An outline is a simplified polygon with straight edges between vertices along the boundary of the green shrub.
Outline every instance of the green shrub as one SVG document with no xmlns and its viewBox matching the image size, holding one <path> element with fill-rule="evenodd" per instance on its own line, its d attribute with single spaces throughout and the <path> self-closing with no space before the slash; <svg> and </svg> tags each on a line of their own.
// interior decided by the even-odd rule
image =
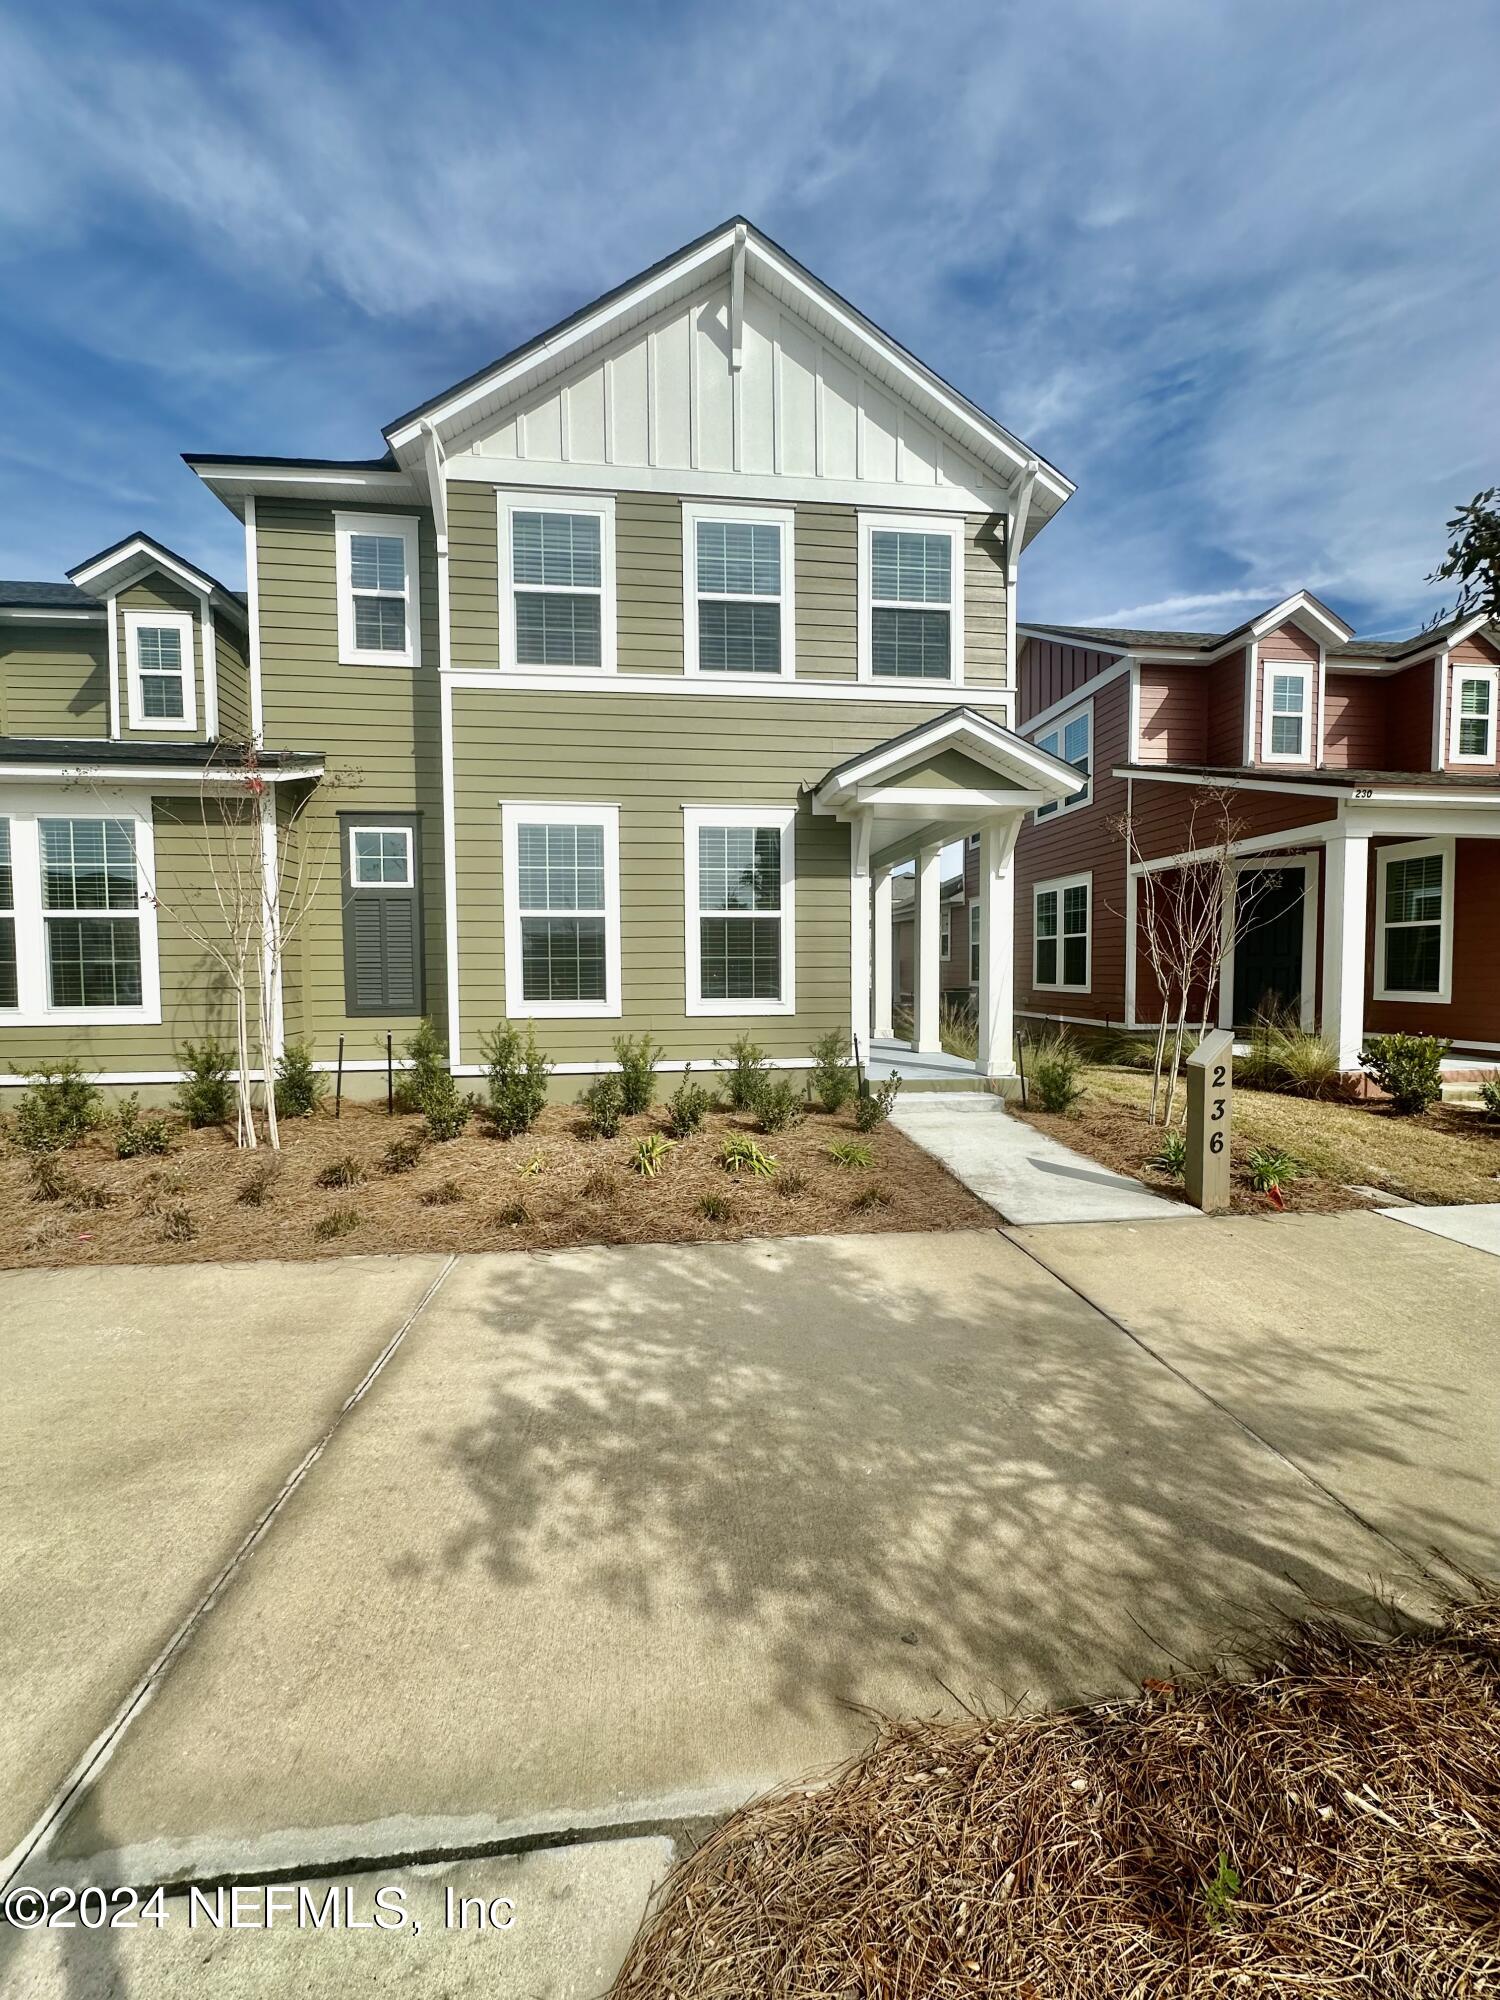
<svg viewBox="0 0 1500 2000">
<path fill-rule="evenodd" d="M 422 1191 L 419 1198 L 423 1205 L 434 1206 L 454 1205 L 462 1200 L 462 1193 L 456 1181 L 449 1179 Z"/>
<path fill-rule="evenodd" d="M 1148 1163 L 1172 1177 L 1180 1179 L 1185 1176 L 1188 1156 L 1186 1135 L 1177 1131 L 1167 1133 L 1158 1152 Z"/>
<path fill-rule="evenodd" d="M 363 1180 L 363 1169 L 353 1156 L 347 1153 L 327 1163 L 315 1176 L 316 1185 L 326 1189 L 349 1188 L 357 1185 Z"/>
<path fill-rule="evenodd" d="M 524 1040 L 514 1025 L 502 1022 L 483 1040 L 482 1049 L 487 1071 L 488 1103 L 484 1108 L 484 1117 L 493 1132 L 502 1139 L 518 1136 L 532 1129 L 547 1101 L 547 1080 L 552 1064 L 536 1044 L 533 1028 L 528 1024 Z"/>
<path fill-rule="evenodd" d="M 799 1123 L 805 1114 L 805 1101 L 788 1078 L 773 1079 L 765 1078 L 762 1083 L 755 1106 L 758 1126 L 763 1133 L 774 1134 L 787 1130 Z"/>
<path fill-rule="evenodd" d="M 171 1150 L 171 1134 L 166 1122 L 159 1116 L 142 1116 L 138 1093 L 132 1093 L 117 1106 L 114 1120 L 116 1129 L 115 1140 L 117 1158 L 124 1159 L 146 1156 L 164 1156 Z"/>
<path fill-rule="evenodd" d="M 187 1042 L 179 1058 L 185 1076 L 176 1093 L 176 1103 L 185 1115 L 190 1126 L 196 1129 L 225 1125 L 235 1110 L 236 1086 L 233 1077 L 235 1059 L 233 1053 L 215 1037 L 209 1037 L 200 1043 Z"/>
<path fill-rule="evenodd" d="M 1490 1119 L 1500 1121 L 1500 1078 L 1489 1078 L 1480 1085 L 1480 1098 Z"/>
<path fill-rule="evenodd" d="M 854 1120 L 856 1127 L 861 1133 L 868 1133 L 888 1120 L 901 1088 L 902 1080 L 897 1074 L 882 1080 L 877 1089 L 872 1090 L 867 1082 L 862 1093 L 855 1101 Z"/>
<path fill-rule="evenodd" d="M 236 1197 L 239 1203 L 255 1207 L 262 1207 L 271 1192 L 280 1170 L 279 1157 L 275 1154 L 255 1164 L 241 1184 Z"/>
<path fill-rule="evenodd" d="M 614 1049 L 619 1068 L 624 1116 L 640 1115 L 649 1109 L 654 1099 L 656 1083 L 655 1072 L 662 1050 L 647 1033 L 637 1040 L 627 1036 L 619 1036 L 614 1039 Z"/>
<path fill-rule="evenodd" d="M 397 1175 L 414 1170 L 422 1159 L 426 1144 L 424 1135 L 420 1132 L 413 1132 L 395 1138 L 386 1146 L 381 1162 L 382 1171 L 389 1175 Z"/>
<path fill-rule="evenodd" d="M 732 1133 L 723 1140 L 719 1154 L 720 1164 L 731 1173 L 747 1172 L 760 1177 L 774 1176 L 777 1170 L 777 1162 L 774 1156 L 765 1153 L 754 1138 L 744 1133 Z"/>
<path fill-rule="evenodd" d="M 449 1076 L 445 1043 L 434 1023 L 424 1016 L 413 1035 L 402 1045 L 409 1067 L 394 1089 L 397 1108 L 406 1111 L 426 1111 L 429 1094 L 442 1089 L 441 1079 Z"/>
<path fill-rule="evenodd" d="M 1419 1114 L 1441 1098 L 1441 1063 L 1452 1045 L 1446 1039 L 1418 1034 L 1387 1034 L 1369 1038 L 1360 1057 L 1361 1066 L 1390 1098 L 1392 1111 L 1400 1115 Z"/>
<path fill-rule="evenodd" d="M 858 1091 L 858 1075 L 849 1057 L 849 1038 L 842 1029 L 832 1029 L 812 1046 L 813 1064 L 810 1088 L 825 1111 L 834 1114 L 838 1113 Z"/>
<path fill-rule="evenodd" d="M 346 1205 L 332 1210 L 315 1221 L 312 1231 L 314 1241 L 322 1242 L 332 1240 L 357 1230 L 362 1222 L 358 1209 Z"/>
<path fill-rule="evenodd" d="M 1280 1147 L 1266 1146 L 1255 1149 L 1250 1155 L 1248 1165 L 1252 1185 L 1257 1191 L 1266 1192 L 1273 1186 L 1279 1188 L 1300 1176 L 1300 1161 Z"/>
<path fill-rule="evenodd" d="M 658 1132 L 654 1132 L 638 1140 L 629 1162 L 632 1171 L 646 1178 L 654 1178 L 658 1176 L 664 1164 L 667 1153 L 672 1149 L 675 1142 Z"/>
<path fill-rule="evenodd" d="M 725 1098 L 731 1109 L 749 1111 L 756 1108 L 769 1066 L 769 1059 L 763 1050 L 746 1035 L 742 1035 L 732 1042 L 727 1054 L 721 1052 L 719 1060 L 728 1064 L 728 1073 L 725 1080 Z"/>
<path fill-rule="evenodd" d="M 424 1132 L 427 1139 L 438 1144 L 458 1139 L 466 1128 L 477 1102 L 474 1096 L 461 1094 L 453 1077 L 444 1070 L 441 1080 L 429 1086 L 424 1107 Z"/>
<path fill-rule="evenodd" d="M 328 1088 L 326 1076 L 314 1069 L 311 1051 L 306 1044 L 292 1043 L 286 1045 L 276 1064 L 275 1093 L 276 1110 L 279 1117 L 309 1117 L 315 1113 Z"/>
<path fill-rule="evenodd" d="M 721 1194 L 710 1192 L 701 1196 L 696 1203 L 696 1211 L 701 1218 L 711 1222 L 722 1223 L 730 1221 L 732 1217 L 732 1206 L 728 1198 Z"/>
<path fill-rule="evenodd" d="M 581 1093 L 577 1101 L 583 1115 L 584 1135 L 596 1139 L 609 1139 L 618 1135 L 623 1114 L 623 1093 L 619 1076 L 613 1073 L 607 1073 L 598 1077 Z"/>
<path fill-rule="evenodd" d="M 65 1062 L 24 1072 L 30 1086 L 22 1095 L 16 1109 L 16 1140 L 26 1151 L 43 1153 L 73 1146 L 98 1124 L 102 1115 L 102 1093 L 86 1076 L 76 1061 Z"/>
<path fill-rule="evenodd" d="M 1335 1046 L 1323 1036 L 1302 1029 L 1294 1019 L 1284 1015 L 1260 1015 L 1253 1026 L 1248 1053 L 1235 1059 L 1235 1080 L 1247 1086 L 1280 1091 L 1314 1099 L 1333 1095 L 1340 1089 L 1342 1072 Z"/>
<path fill-rule="evenodd" d="M 714 1096 L 709 1090 L 693 1082 L 690 1065 L 685 1069 L 681 1083 L 668 1101 L 667 1120 L 670 1136 L 679 1140 L 688 1138 L 700 1130 L 709 1111 L 713 1108 Z"/>
<path fill-rule="evenodd" d="M 1066 1035 L 1058 1034 L 1036 1041 L 1029 1052 L 1028 1079 L 1043 1110 L 1053 1114 L 1065 1114 L 1084 1093 L 1079 1077 L 1082 1061 L 1077 1045 Z"/>
<path fill-rule="evenodd" d="M 160 1234 L 163 1241 L 171 1243 L 181 1243 L 195 1240 L 197 1233 L 196 1225 L 189 1209 L 180 1206 L 168 1209 L 162 1214 Z"/>
<path fill-rule="evenodd" d="M 846 1169 L 867 1169 L 873 1165 L 873 1155 L 869 1145 L 857 1140 L 850 1140 L 832 1143 L 826 1149 L 830 1158 L 838 1165 Z"/>
</svg>

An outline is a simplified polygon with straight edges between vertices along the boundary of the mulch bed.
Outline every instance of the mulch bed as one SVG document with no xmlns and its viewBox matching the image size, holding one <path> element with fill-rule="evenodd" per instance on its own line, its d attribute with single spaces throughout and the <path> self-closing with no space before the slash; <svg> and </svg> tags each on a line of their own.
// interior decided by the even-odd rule
<svg viewBox="0 0 1500 2000">
<path fill-rule="evenodd" d="M 1451 1608 L 1440 1629 L 1389 1637 L 1320 1617 L 1293 1627 L 1253 1677 L 1145 1683 L 1139 1699 L 1049 1714 L 884 1725 L 874 1746 L 821 1785 L 787 1788 L 734 1814 L 668 1879 L 617 1980 L 613 2000 L 971 2000 L 1378 2000 L 1448 2000 L 1494 1993 L 1500 1980 L 1500 1599 L 1486 1594 Z"/>
<path fill-rule="evenodd" d="M 812 1112 L 800 1126 L 757 1141 L 779 1164 L 773 1179 L 727 1172 L 717 1157 L 725 1133 L 755 1130 L 752 1116 L 715 1111 L 698 1135 L 674 1145 L 655 1179 L 629 1170 L 637 1139 L 664 1126 L 659 1110 L 626 1121 L 614 1140 L 586 1140 L 572 1107 L 548 1107 L 532 1134 L 504 1142 L 486 1136 L 474 1125 L 458 1140 L 425 1146 L 414 1170 L 392 1174 L 380 1165 L 391 1140 L 421 1132 L 422 1119 L 346 1103 L 339 1121 L 327 1113 L 282 1124 L 282 1155 L 241 1150 L 220 1130 L 190 1131 L 177 1120 L 173 1149 L 166 1158 L 116 1159 L 108 1125 L 69 1151 L 51 1155 L 65 1178 L 60 1198 L 37 1199 L 32 1157 L 10 1143 L 0 1155 L 0 1266 L 19 1267 L 558 1248 L 577 1244 L 730 1240 L 751 1236 L 994 1228 L 998 1218 L 936 1162 L 889 1125 L 859 1136 L 850 1115 Z M 827 1156 L 830 1143 L 851 1138 L 870 1145 L 871 1168 L 842 1168 Z M 353 1162 L 357 1183 L 344 1189 L 318 1186 L 318 1173 L 346 1155 Z M 321 1219 L 351 1209 L 358 1221 L 346 1232 L 320 1240 L 313 1233 Z M 710 1192 L 730 1205 L 725 1221 L 702 1217 L 696 1204 Z M 258 1205 L 242 1198 L 268 1165 L 271 1178 Z"/>
</svg>

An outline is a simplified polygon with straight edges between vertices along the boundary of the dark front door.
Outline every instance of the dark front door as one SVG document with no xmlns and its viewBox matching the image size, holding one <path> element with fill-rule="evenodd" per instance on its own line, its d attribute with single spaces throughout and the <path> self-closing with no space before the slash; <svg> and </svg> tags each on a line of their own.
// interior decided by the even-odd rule
<svg viewBox="0 0 1500 2000">
<path fill-rule="evenodd" d="M 1305 873 L 1301 868 L 1287 868 L 1256 896 L 1251 920 L 1253 928 L 1235 945 L 1233 1019 L 1236 1028 L 1249 1027 L 1259 1013 L 1298 1013 L 1302 994 Z"/>
</svg>

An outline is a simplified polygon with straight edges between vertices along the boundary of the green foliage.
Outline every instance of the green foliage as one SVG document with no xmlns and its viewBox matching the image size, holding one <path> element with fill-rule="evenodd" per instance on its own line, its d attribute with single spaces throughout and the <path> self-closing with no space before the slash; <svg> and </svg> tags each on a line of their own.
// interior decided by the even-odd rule
<svg viewBox="0 0 1500 2000">
<path fill-rule="evenodd" d="M 288 1043 L 276 1063 L 275 1101 L 278 1117 L 312 1117 L 328 1089 L 326 1076 L 314 1069 L 311 1050 L 305 1043 Z"/>
<path fill-rule="evenodd" d="M 732 1217 L 732 1206 L 726 1195 L 710 1192 L 701 1196 L 696 1204 L 696 1211 L 701 1218 L 710 1222 L 723 1223 L 730 1221 Z"/>
<path fill-rule="evenodd" d="M 412 1171 L 421 1162 L 426 1146 L 425 1136 L 419 1131 L 395 1137 L 387 1146 L 381 1160 L 382 1171 L 390 1176 Z"/>
<path fill-rule="evenodd" d="M 861 1095 L 855 1100 L 854 1121 L 857 1129 L 862 1133 L 869 1133 L 888 1120 L 901 1089 L 902 1079 L 896 1074 L 881 1081 L 877 1089 L 872 1090 L 867 1082 Z"/>
<path fill-rule="evenodd" d="M 1335 1046 L 1323 1036 L 1302 1029 L 1293 1018 L 1282 1014 L 1262 1014 L 1254 1024 L 1248 1053 L 1234 1060 L 1235 1078 L 1242 1084 L 1315 1099 L 1335 1095 L 1340 1088 L 1342 1072 Z"/>
<path fill-rule="evenodd" d="M 584 1115 L 583 1123 L 586 1136 L 596 1139 L 609 1139 L 618 1135 L 623 1114 L 623 1095 L 619 1075 L 607 1073 L 600 1076 L 581 1093 L 577 1101 Z"/>
<path fill-rule="evenodd" d="M 448 1179 L 422 1191 L 418 1198 L 424 1206 L 444 1206 L 459 1203 L 462 1199 L 462 1193 L 456 1181 Z"/>
<path fill-rule="evenodd" d="M 1241 1888 L 1241 1878 L 1226 1856 L 1221 1852 L 1217 1858 L 1215 1873 L 1204 1885 L 1202 1894 L 1205 1913 L 1210 1927 L 1217 1928 L 1229 1922 L 1232 1912 L 1232 1905 Z"/>
<path fill-rule="evenodd" d="M 1400 1115 L 1419 1114 L 1441 1098 L 1441 1063 L 1452 1045 L 1446 1039 L 1418 1034 L 1386 1034 L 1369 1038 L 1361 1054 L 1361 1065 L 1392 1101 L 1391 1110 Z"/>
<path fill-rule="evenodd" d="M 811 1078 L 811 1089 L 824 1110 L 832 1114 L 838 1113 L 858 1091 L 858 1075 L 849 1057 L 849 1038 L 842 1029 L 832 1029 L 812 1046 L 814 1062 Z"/>
<path fill-rule="evenodd" d="M 275 1154 L 258 1162 L 249 1172 L 239 1188 L 236 1198 L 239 1203 L 258 1208 L 263 1205 L 272 1191 L 280 1170 L 279 1159 Z"/>
<path fill-rule="evenodd" d="M 1480 1085 L 1480 1096 L 1487 1115 L 1490 1119 L 1500 1121 L 1500 1078 L 1489 1078 Z"/>
<path fill-rule="evenodd" d="M 1175 1131 L 1166 1134 L 1159 1151 L 1148 1163 L 1174 1178 L 1184 1178 L 1186 1171 L 1188 1153 L 1186 1136 L 1181 1132 Z"/>
<path fill-rule="evenodd" d="M 115 1140 L 117 1158 L 124 1159 L 146 1156 L 165 1156 L 171 1149 L 171 1134 L 165 1120 L 158 1116 L 144 1116 L 140 1109 L 138 1093 L 132 1093 L 117 1106 L 114 1121 L 116 1129 Z"/>
<path fill-rule="evenodd" d="M 413 1035 L 403 1044 L 403 1052 L 410 1065 L 396 1087 L 397 1107 L 406 1111 L 426 1111 L 430 1094 L 442 1091 L 442 1078 L 449 1078 L 445 1043 L 435 1024 L 424 1016 Z"/>
<path fill-rule="evenodd" d="M 349 1188 L 357 1185 L 364 1179 L 361 1165 L 348 1153 L 328 1162 L 315 1176 L 317 1186 L 328 1189 Z"/>
<path fill-rule="evenodd" d="M 481 1046 L 487 1069 L 488 1102 L 483 1114 L 492 1131 L 502 1139 L 518 1136 L 532 1129 L 547 1101 L 547 1079 L 553 1065 L 537 1045 L 529 1022 L 524 1040 L 513 1024 L 501 1023 L 485 1038 Z"/>
<path fill-rule="evenodd" d="M 869 1169 L 873 1164 L 873 1154 L 869 1145 L 856 1140 L 831 1143 L 826 1149 L 830 1158 L 839 1166 L 846 1169 Z"/>
<path fill-rule="evenodd" d="M 771 1135 L 787 1130 L 799 1123 L 805 1114 L 805 1102 L 795 1087 L 786 1077 L 774 1080 L 767 1078 L 762 1081 L 755 1108 L 759 1130 Z"/>
<path fill-rule="evenodd" d="M 864 1188 L 854 1196 L 850 1204 L 851 1211 L 858 1213 L 882 1209 L 890 1205 L 892 1198 L 886 1188 L 876 1185 L 871 1185 Z"/>
<path fill-rule="evenodd" d="M 477 1102 L 474 1096 L 461 1094 L 454 1079 L 445 1070 L 440 1081 L 429 1088 L 424 1109 L 424 1131 L 427 1139 L 437 1143 L 445 1143 L 458 1138 L 466 1128 Z"/>
<path fill-rule="evenodd" d="M 85 1075 L 77 1061 L 68 1061 L 24 1072 L 30 1086 L 22 1095 L 16 1108 L 16 1138 L 22 1149 L 41 1154 L 73 1146 L 98 1124 L 102 1115 L 102 1093 Z"/>
<path fill-rule="evenodd" d="M 663 1049 L 646 1033 L 637 1040 L 627 1036 L 616 1036 L 613 1045 L 620 1072 L 623 1112 L 626 1117 L 642 1114 L 650 1108 L 655 1096 L 655 1071 Z"/>
<path fill-rule="evenodd" d="M 1135 1033 L 1123 1029 L 1106 1031 L 1096 1036 L 1091 1045 L 1091 1053 L 1101 1064 L 1149 1072 L 1154 1069 L 1156 1057 L 1156 1039 L 1154 1035 Z"/>
<path fill-rule="evenodd" d="M 187 1042 L 178 1058 L 185 1075 L 176 1093 L 176 1103 L 194 1129 L 224 1125 L 228 1121 L 235 1108 L 234 1054 L 214 1036 L 199 1043 Z"/>
<path fill-rule="evenodd" d="M 182 1243 L 194 1240 L 197 1234 L 196 1223 L 187 1207 L 178 1206 L 166 1210 L 162 1215 L 160 1233 L 162 1240 L 171 1243 Z"/>
<path fill-rule="evenodd" d="M 1065 1034 L 1054 1034 L 1035 1042 L 1028 1052 L 1028 1081 L 1043 1111 L 1058 1115 L 1067 1113 L 1084 1093 L 1080 1077 L 1082 1058 L 1077 1045 Z"/>
<path fill-rule="evenodd" d="M 714 1096 L 709 1090 L 693 1082 L 690 1064 L 684 1072 L 681 1083 L 668 1101 L 667 1112 L 668 1130 L 672 1137 L 680 1140 L 691 1136 L 700 1130 L 709 1111 L 713 1108 Z"/>
<path fill-rule="evenodd" d="M 667 1155 L 676 1143 L 658 1132 L 654 1132 L 638 1140 L 629 1162 L 632 1171 L 646 1178 L 654 1178 L 659 1175 Z"/>
<path fill-rule="evenodd" d="M 1300 1176 L 1301 1164 L 1294 1156 L 1283 1149 L 1273 1145 L 1257 1148 L 1250 1154 L 1248 1165 L 1252 1186 L 1263 1193 L 1273 1187 L 1280 1188 Z"/>
<path fill-rule="evenodd" d="M 727 1054 L 721 1052 L 719 1060 L 729 1065 L 725 1083 L 725 1099 L 730 1108 L 741 1111 L 756 1109 L 769 1067 L 769 1059 L 763 1050 L 746 1035 L 742 1035 L 732 1042 Z"/>
<path fill-rule="evenodd" d="M 736 1174 L 747 1172 L 760 1177 L 772 1177 L 777 1171 L 777 1162 L 774 1156 L 765 1153 L 754 1138 L 744 1133 L 733 1133 L 726 1136 L 721 1145 L 719 1154 L 720 1164 L 728 1171 Z"/>
<path fill-rule="evenodd" d="M 352 1206 L 348 1205 L 333 1209 L 315 1221 L 312 1231 L 314 1241 L 322 1242 L 333 1240 L 357 1230 L 362 1222 L 358 1210 Z"/>
<path fill-rule="evenodd" d="M 945 1053 L 970 1061 L 977 1059 L 978 1039 L 977 1015 L 969 1002 L 946 999 L 941 1004 L 939 1018 L 939 1035 L 941 1046 Z"/>
<path fill-rule="evenodd" d="M 1500 617 L 1500 488 L 1492 487 L 1476 494 L 1471 502 L 1459 508 L 1446 524 L 1450 538 L 1447 556 L 1426 581 L 1433 582 L 1458 581 L 1459 589 L 1453 614 L 1460 618 L 1478 610 L 1493 618 Z M 1440 622 L 1445 614 L 1440 610 L 1436 622 Z"/>
<path fill-rule="evenodd" d="M 518 1173 L 522 1178 L 538 1178 L 546 1171 L 546 1162 L 544 1156 L 538 1151 L 516 1169 Z"/>
</svg>

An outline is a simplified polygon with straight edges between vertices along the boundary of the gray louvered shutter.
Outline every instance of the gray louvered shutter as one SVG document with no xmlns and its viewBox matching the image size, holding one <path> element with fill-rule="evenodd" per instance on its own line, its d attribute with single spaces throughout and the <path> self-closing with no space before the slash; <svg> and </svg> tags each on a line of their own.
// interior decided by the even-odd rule
<svg viewBox="0 0 1500 2000">
<path fill-rule="evenodd" d="M 345 1011 L 352 1015 L 419 1015 L 423 1006 L 420 889 L 391 887 L 361 888 L 351 884 L 348 871 L 348 821 L 341 836 L 345 850 L 344 881 Z M 383 826 L 413 823 L 398 815 L 382 815 L 377 823 Z M 420 881 L 419 849 L 414 853 L 416 880 Z"/>
</svg>

